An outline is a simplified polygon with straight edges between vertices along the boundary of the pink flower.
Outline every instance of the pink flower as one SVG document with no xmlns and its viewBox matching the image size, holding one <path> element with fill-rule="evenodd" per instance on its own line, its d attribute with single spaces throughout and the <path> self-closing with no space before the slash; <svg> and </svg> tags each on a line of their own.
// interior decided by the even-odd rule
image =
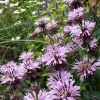
<svg viewBox="0 0 100 100">
<path fill-rule="evenodd" d="M 6 64 L 2 66 L 1 66 L 0 70 L 2 74 L 1 82 L 2 80 L 1 84 L 7 83 L 11 83 L 19 79 L 19 80 L 23 77 L 24 73 L 23 68 L 18 66 L 19 65 L 15 65 L 17 64 L 15 63 L 11 61 L 12 62 L 9 62 Z"/>
<path fill-rule="evenodd" d="M 40 68 L 39 65 L 39 63 L 35 61 L 34 63 L 33 60 L 27 60 L 25 61 L 24 61 L 18 66 L 22 67 L 25 75 L 24 74 L 24 79 L 28 79 L 29 80 L 37 77 L 39 74 L 36 70 L 36 69 Z"/>
<path fill-rule="evenodd" d="M 26 96 L 24 96 L 24 100 L 37 100 L 38 99 L 38 100 L 50 100 L 46 98 L 48 97 L 48 93 L 45 90 L 40 90 L 38 94 L 36 94 L 34 91 L 32 93 L 27 93 Z M 38 96 L 37 96 L 38 95 Z"/>
<path fill-rule="evenodd" d="M 83 19 L 82 23 L 82 27 L 87 29 L 87 30 L 91 32 L 95 26 L 95 23 L 94 22 L 84 21 Z"/>
<path fill-rule="evenodd" d="M 43 33 L 43 29 L 39 27 L 40 28 L 36 28 L 33 34 L 39 35 L 42 31 Z"/>
<path fill-rule="evenodd" d="M 68 20 L 72 21 L 75 20 L 79 19 L 83 17 L 85 12 L 85 9 L 81 7 L 80 7 L 76 9 L 75 9 L 68 14 Z"/>
<path fill-rule="evenodd" d="M 19 60 L 23 60 L 24 61 L 32 59 L 33 61 L 33 52 L 25 52 L 21 54 L 19 58 Z"/>
<path fill-rule="evenodd" d="M 50 79 L 49 77 L 47 85 L 50 89 L 51 88 L 57 84 L 57 81 L 61 81 L 64 82 L 64 81 L 72 79 L 73 77 L 71 74 L 66 71 L 58 71 L 54 73 L 51 73 L 50 75 Z"/>
<path fill-rule="evenodd" d="M 76 62 L 73 68 L 74 69 L 76 69 L 78 74 L 79 75 L 81 80 L 84 80 L 84 78 L 88 78 L 89 75 L 93 75 L 93 72 L 96 70 L 97 66 L 100 66 L 100 61 L 95 62 L 94 63 L 95 59 L 90 59 L 87 57 L 82 60 L 83 61 Z"/>
<path fill-rule="evenodd" d="M 64 38 L 64 33 L 59 33 L 55 35 L 53 35 L 53 38 L 59 40 L 63 40 Z"/>
<path fill-rule="evenodd" d="M 51 74 L 49 80 L 48 85 L 50 90 L 49 94 L 50 100 L 61 100 L 59 99 L 64 100 L 76 100 L 75 97 L 80 96 L 79 91 L 80 87 L 73 84 L 76 82 L 74 81 L 72 75 L 71 74 L 66 72 L 67 71 L 63 71 L 61 72 L 57 72 L 53 74 Z"/>
<path fill-rule="evenodd" d="M 70 5 L 76 0 L 64 0 L 65 2 L 66 3 Z"/>
<path fill-rule="evenodd" d="M 91 49 L 93 49 L 97 47 L 97 41 L 98 40 L 94 39 L 90 41 L 89 45 Z"/>
<path fill-rule="evenodd" d="M 42 56 L 42 62 L 46 64 L 44 65 L 50 65 L 63 64 L 61 63 L 66 62 L 66 58 L 65 60 L 66 54 L 66 48 L 63 46 L 57 45 L 59 44 L 55 44 L 53 45 L 49 45 L 47 46 L 45 54 Z"/>
<path fill-rule="evenodd" d="M 64 32 L 68 34 L 69 33 L 71 32 L 71 26 L 65 26 L 64 28 Z"/>
<path fill-rule="evenodd" d="M 33 60 L 27 60 L 29 61 L 25 61 L 19 65 L 21 66 L 26 70 L 35 70 L 35 68 L 39 68 L 38 65 L 39 65 L 38 62 L 33 62 Z"/>
<path fill-rule="evenodd" d="M 70 32 L 68 33 L 72 35 L 70 36 L 74 36 L 82 38 L 86 40 L 87 38 L 85 37 L 91 37 L 91 32 L 93 29 L 95 25 L 96 24 L 88 21 L 82 21 L 82 27 L 81 27 L 78 25 L 67 26 L 64 28 L 65 32 Z"/>
<path fill-rule="evenodd" d="M 48 31 L 51 32 L 52 32 L 58 29 L 59 25 L 58 27 L 59 23 L 60 22 L 53 20 L 46 25 Z"/>
<path fill-rule="evenodd" d="M 46 28 L 45 27 L 48 22 L 49 20 L 50 22 L 50 18 L 48 17 L 43 17 L 39 19 L 34 23 L 37 27 L 38 26 L 42 28 Z"/>
<path fill-rule="evenodd" d="M 60 82 L 62 81 L 57 82 L 57 84 L 53 87 L 49 93 L 51 99 L 49 100 L 61 100 L 59 99 L 64 100 L 78 100 L 76 99 L 75 98 L 75 97 L 79 97 L 80 96 L 79 91 L 80 87 L 75 85 L 74 84 L 75 81 L 71 80 L 72 81 L 67 80 L 64 82 Z"/>
<path fill-rule="evenodd" d="M 73 41 L 76 45 L 77 43 L 78 48 L 79 46 L 80 48 L 83 43 L 83 38 L 79 37 L 75 37 L 74 39 L 73 37 Z"/>
<path fill-rule="evenodd" d="M 59 43 L 58 44 L 63 46 L 65 44 L 64 37 L 65 39 L 65 34 L 63 33 L 59 33 L 57 34 L 52 36 L 52 39 L 56 41 L 55 42 Z"/>
<path fill-rule="evenodd" d="M 70 27 L 71 31 L 71 33 L 69 33 L 73 36 L 75 36 L 79 37 L 82 33 L 81 27 L 78 25 L 72 25 L 74 26 Z"/>
<path fill-rule="evenodd" d="M 69 53 L 75 51 L 75 48 L 76 50 L 78 46 L 76 44 L 78 43 L 73 42 L 69 42 L 66 46 L 66 53 Z"/>
</svg>

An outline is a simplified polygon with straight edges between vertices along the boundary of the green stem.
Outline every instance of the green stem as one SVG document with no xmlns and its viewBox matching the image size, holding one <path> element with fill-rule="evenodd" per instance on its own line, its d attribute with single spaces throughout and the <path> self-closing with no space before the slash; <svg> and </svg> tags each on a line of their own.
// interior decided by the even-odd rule
<svg viewBox="0 0 100 100">
<path fill-rule="evenodd" d="M 50 44 L 48 42 L 37 40 L 7 40 L 9 41 L 0 42 L 0 44 L 2 44 L 14 42 L 36 42 L 41 43 Z"/>
</svg>

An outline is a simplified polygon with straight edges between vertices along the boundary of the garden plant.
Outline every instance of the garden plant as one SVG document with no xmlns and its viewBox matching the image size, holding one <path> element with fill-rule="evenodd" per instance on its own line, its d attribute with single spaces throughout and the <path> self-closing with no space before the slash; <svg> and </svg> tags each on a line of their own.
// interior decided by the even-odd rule
<svg viewBox="0 0 100 100">
<path fill-rule="evenodd" d="M 24 0 L 1 0 L 0 3 L 0 100 L 100 100 L 100 1 L 98 0 Z"/>
</svg>

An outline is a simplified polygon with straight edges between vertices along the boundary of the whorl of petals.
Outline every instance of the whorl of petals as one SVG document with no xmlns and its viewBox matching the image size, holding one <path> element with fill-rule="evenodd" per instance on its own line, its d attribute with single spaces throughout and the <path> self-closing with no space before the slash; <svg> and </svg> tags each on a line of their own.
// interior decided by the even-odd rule
<svg viewBox="0 0 100 100">
<path fill-rule="evenodd" d="M 37 100 L 38 97 L 38 100 L 50 100 L 46 98 L 48 98 L 48 94 L 45 90 L 41 90 L 40 89 L 39 94 L 37 94 L 33 91 L 32 93 L 27 93 L 26 96 L 25 95 L 23 100 Z M 37 97 L 37 95 L 38 95 L 38 96 Z"/>
<path fill-rule="evenodd" d="M 33 59 L 33 52 L 25 52 L 20 55 L 19 60 L 24 60 L 24 61 L 28 60 Z"/>
<path fill-rule="evenodd" d="M 94 58 L 90 59 L 87 57 L 85 57 L 82 61 L 76 62 L 73 68 L 74 69 L 76 69 L 78 74 L 79 75 L 81 80 L 84 80 L 84 78 L 88 78 L 89 75 L 93 75 L 93 73 L 97 68 L 97 66 L 100 66 L 100 62 L 99 59 L 96 63 Z"/>
</svg>

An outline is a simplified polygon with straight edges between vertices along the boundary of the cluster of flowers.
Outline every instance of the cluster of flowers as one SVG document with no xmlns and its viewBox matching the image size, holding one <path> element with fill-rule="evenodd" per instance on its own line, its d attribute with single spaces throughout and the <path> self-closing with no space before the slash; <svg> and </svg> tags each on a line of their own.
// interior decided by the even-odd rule
<svg viewBox="0 0 100 100">
<path fill-rule="evenodd" d="M 59 22 L 54 20 L 50 22 L 50 18 L 48 17 L 44 17 L 39 19 L 34 23 L 37 27 L 34 32 L 34 33 L 29 36 L 34 37 L 36 37 L 42 35 L 41 33 L 45 32 L 47 29 L 49 34 L 50 33 L 51 33 L 57 30 L 58 28 L 58 26 Z"/>
<path fill-rule="evenodd" d="M 79 1 L 80 0 L 65 0 L 66 3 L 69 4 L 72 10 L 73 11 L 69 12 L 67 22 L 66 20 L 67 24 L 64 28 L 65 33 L 72 37 L 72 41 L 78 45 L 80 48 L 81 46 L 81 49 L 84 49 L 89 52 L 94 50 L 97 46 L 97 40 L 94 38 L 93 37 L 92 31 L 95 26 L 95 23 L 93 22 L 88 21 L 84 16 L 85 14 L 85 8 L 83 8 Z M 87 58 L 89 57 L 83 57 L 85 58 L 81 61 L 76 63 L 75 64 L 73 68 L 74 69 L 76 69 L 78 74 L 79 75 L 81 80 L 84 80 L 84 78 L 89 78 L 90 75 L 93 75 L 93 73 L 96 69 L 97 66 L 100 66 L 100 61 L 99 59 L 96 63 L 95 61 L 96 60 L 92 58 L 92 59 Z M 83 48 L 84 44 L 86 44 L 88 45 L 84 48 Z"/>
<path fill-rule="evenodd" d="M 75 100 L 75 98 L 80 96 L 79 91 L 80 87 L 73 84 L 76 82 L 73 80 L 73 76 L 69 73 L 65 71 L 58 71 L 54 73 L 51 73 L 50 78 L 49 77 L 47 85 L 50 91 L 51 92 L 47 92 L 44 90 L 39 90 L 38 95 L 37 93 L 37 98 L 36 96 L 36 92 L 33 91 L 31 95 L 31 93 L 27 93 L 27 94 L 28 95 L 24 96 L 24 100 L 36 100 L 36 98 L 39 100 Z"/>
<path fill-rule="evenodd" d="M 21 86 L 21 84 L 20 83 L 22 78 L 24 77 L 24 81 L 26 79 L 37 78 L 35 77 L 39 75 L 36 71 L 37 68 L 39 68 L 38 65 L 38 63 L 34 61 L 33 62 L 33 58 L 32 54 L 34 53 L 30 52 L 26 53 L 27 52 L 23 53 L 22 54 L 19 59 L 23 61 L 21 62 L 23 63 L 17 64 L 16 63 L 12 61 L 7 63 L 7 64 L 1 66 L 0 70 L 2 78 L 1 81 L 2 81 L 1 84 L 2 84 L 6 83 L 11 85 L 13 89 L 14 88 L 20 88 Z"/>
<path fill-rule="evenodd" d="M 76 99 L 80 97 L 80 86 L 75 85 L 75 81 L 70 73 L 66 71 L 67 67 L 70 67 L 68 63 L 68 61 L 66 61 L 66 56 L 67 58 L 69 53 L 73 52 L 79 48 L 86 50 L 88 52 L 92 50 L 93 51 L 97 46 L 97 41 L 94 37 L 93 39 L 92 31 L 95 26 L 95 23 L 93 22 L 88 21 L 84 16 L 85 12 L 85 10 L 81 5 L 80 1 L 78 0 L 65 0 L 66 3 L 71 7 L 71 11 L 68 15 L 67 24 L 64 28 L 65 35 L 64 33 L 59 33 L 55 35 L 49 35 L 51 36 L 46 38 L 49 43 L 46 47 L 44 51 L 44 52 L 45 53 L 35 60 L 34 59 L 33 54 L 32 52 L 22 53 L 19 58 L 22 62 L 18 64 L 17 64 L 12 61 L 6 64 L 1 66 L 0 71 L 2 75 L 1 82 L 2 80 L 1 84 L 9 84 L 14 88 L 21 88 L 21 84 L 22 80 L 28 80 L 33 79 L 40 75 L 37 71 L 37 69 L 41 69 L 45 67 L 45 66 L 50 70 L 47 70 L 51 73 L 48 79 L 47 85 L 48 89 L 48 91 L 44 90 L 46 89 L 40 89 L 35 83 L 35 87 L 31 91 L 26 93 L 24 97 L 24 100 L 78 100 Z M 91 77 L 99 65 L 100 67 L 100 60 L 99 58 L 96 62 L 95 58 L 91 58 L 91 60 L 88 56 L 83 58 L 83 60 L 79 61 L 72 65 L 72 69 L 76 70 L 78 75 L 83 82 L 85 78 L 87 78 L 86 79 Z M 50 33 L 51 33 L 58 29 L 58 21 L 51 21 L 50 23 L 50 18 L 46 17 L 43 17 L 36 21 L 35 24 L 38 27 L 31 36 L 40 36 L 42 32 L 46 30 Z M 66 36 L 70 36 L 71 37 L 71 41 L 66 44 L 65 41 Z M 87 43 L 87 48 L 83 48 L 85 43 L 86 45 Z M 50 40 L 51 42 L 53 39 L 53 44 L 50 44 Z"/>
</svg>

